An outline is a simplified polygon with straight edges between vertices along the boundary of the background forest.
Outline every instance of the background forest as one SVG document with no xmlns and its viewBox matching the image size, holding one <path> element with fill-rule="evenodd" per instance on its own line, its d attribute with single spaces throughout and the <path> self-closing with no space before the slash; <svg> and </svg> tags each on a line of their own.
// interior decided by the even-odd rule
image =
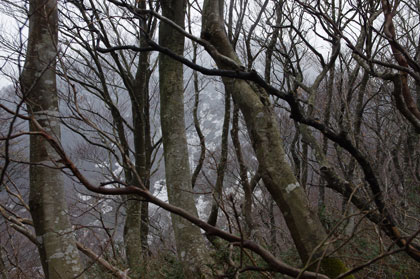
<svg viewBox="0 0 420 279">
<path fill-rule="evenodd" d="M 0 4 L 0 167 L 0 278 L 134 278 L 418 278 L 420 263 L 420 141 L 420 0 L 338 0 L 334 1 L 298 0 L 2 0 Z"/>
</svg>

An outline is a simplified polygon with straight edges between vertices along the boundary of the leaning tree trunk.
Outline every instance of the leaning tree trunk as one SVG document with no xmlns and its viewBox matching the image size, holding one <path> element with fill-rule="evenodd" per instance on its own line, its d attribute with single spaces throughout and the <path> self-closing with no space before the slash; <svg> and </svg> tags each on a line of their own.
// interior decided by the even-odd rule
<svg viewBox="0 0 420 279">
<path fill-rule="evenodd" d="M 301 258 L 304 263 L 318 259 L 323 256 L 324 252 L 330 252 L 332 248 L 322 244 L 328 237 L 317 215 L 310 210 L 306 194 L 294 175 L 287 161 L 285 154 L 277 120 L 269 99 L 263 89 L 243 80 L 236 79 L 231 82 L 224 83 L 226 90 L 230 91 L 235 102 L 239 107 L 245 119 L 247 127 L 261 170 L 261 175 L 265 185 L 282 212 Z M 202 37 L 212 43 L 219 53 L 235 61 L 239 64 L 240 62 L 224 30 L 223 13 L 224 0 L 205 0 L 203 10 Z M 338 258 L 328 257 L 322 260 L 321 265 L 325 273 L 333 278 L 346 270 L 345 266 Z M 214 58 L 219 68 L 230 69 L 227 65 L 216 56 Z"/>
<path fill-rule="evenodd" d="M 59 156 L 43 137 L 31 134 L 30 141 L 30 189 L 29 204 L 39 245 L 39 250 L 46 278 L 52 279 L 79 278 L 84 278 L 83 271 L 75 241 L 73 231 L 67 213 L 66 202 L 64 196 L 63 181 L 59 167 Z M 58 102 L 56 84 L 56 62 L 58 29 L 57 0 L 30 0 L 29 37 L 25 65 L 21 78 L 22 92 L 27 104 L 29 114 L 35 118 L 42 128 L 59 141 L 61 136 L 58 115 Z M 36 126 L 30 123 L 30 132 L 37 132 Z"/>
<path fill-rule="evenodd" d="M 159 61 L 160 99 L 161 109 L 161 124 L 164 152 L 167 190 L 170 204 L 180 207 L 197 217 L 198 215 L 192 192 L 191 176 L 189 162 L 186 135 L 186 129 L 184 120 L 183 75 L 183 65 L 167 56 L 160 54 Z M 198 264 L 204 260 L 204 238 L 201 236 L 200 229 L 179 216 L 172 214 L 172 225 L 174 230 L 176 245 L 178 256 L 183 264 L 185 278 L 199 278 L 197 271 L 202 272 L 205 270 Z M 159 32 L 159 41 L 160 45 L 170 49 L 179 55 L 183 55 L 184 47 L 184 36 L 173 30 L 170 25 L 161 22 Z M 185 14 L 185 0 L 169 0 L 165 1 L 161 1 L 163 15 L 178 24 L 179 26 L 184 27 Z"/>
</svg>

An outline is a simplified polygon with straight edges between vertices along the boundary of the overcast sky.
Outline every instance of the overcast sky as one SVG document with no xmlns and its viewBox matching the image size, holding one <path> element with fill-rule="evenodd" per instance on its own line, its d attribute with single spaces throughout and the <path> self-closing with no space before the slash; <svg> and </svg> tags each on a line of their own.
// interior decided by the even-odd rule
<svg viewBox="0 0 420 279">
<path fill-rule="evenodd" d="M 12 85 L 12 83 L 8 75 L 12 75 L 15 79 L 18 75 L 17 67 L 15 65 L 15 61 L 7 61 L 8 58 L 11 52 L 9 47 L 8 46 L 9 43 L 14 43 L 18 44 L 19 40 L 19 24 L 15 19 L 11 17 L 6 15 L 4 11 L 0 10 L 0 89 L 5 86 Z M 23 34 L 27 32 L 26 27 L 23 31 Z M 26 38 L 25 34 L 21 37 L 24 39 Z M 10 51 L 7 51 L 8 47 Z M 16 59 L 16 55 L 14 58 Z"/>
</svg>

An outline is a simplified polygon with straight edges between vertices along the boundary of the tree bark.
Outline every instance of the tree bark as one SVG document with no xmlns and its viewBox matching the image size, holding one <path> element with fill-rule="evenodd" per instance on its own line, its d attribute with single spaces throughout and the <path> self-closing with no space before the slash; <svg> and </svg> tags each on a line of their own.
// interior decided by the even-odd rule
<svg viewBox="0 0 420 279">
<path fill-rule="evenodd" d="M 2 251 L 0 248 L 0 271 L 1 279 L 7 279 L 7 273 L 5 264 L 3 260 Z"/>
<path fill-rule="evenodd" d="M 146 128 L 147 124 L 146 114 L 148 114 L 148 107 L 145 105 L 148 100 L 149 72 L 149 52 L 142 52 L 139 56 L 139 61 L 135 79 L 133 82 L 133 91 L 130 95 L 132 105 L 133 125 L 134 129 L 135 165 L 135 174 L 133 175 L 131 183 L 139 188 L 141 184 L 149 189 L 149 177 L 150 165 L 147 160 L 148 150 L 150 147 L 150 142 L 147 138 L 149 135 Z M 136 278 L 140 278 L 144 263 L 147 250 L 147 239 L 149 222 L 148 215 L 148 201 L 142 201 L 135 195 L 129 195 L 126 204 L 127 215 L 124 230 L 124 237 L 126 254 L 131 277 Z M 146 18 L 140 18 L 139 22 L 140 35 L 139 42 L 141 48 L 147 44 L 144 32 L 147 28 Z M 146 3 L 142 1 L 138 3 L 139 8 L 146 9 Z"/>
<path fill-rule="evenodd" d="M 159 69 L 161 116 L 161 124 L 164 152 L 167 188 L 169 203 L 184 209 L 194 216 L 198 217 L 193 195 L 186 137 L 184 117 L 183 65 L 167 56 L 161 54 L 159 58 Z M 171 214 L 178 256 L 183 265 L 183 269 L 185 278 L 199 278 L 199 273 L 204 274 L 204 269 L 201 265 L 204 259 L 204 239 L 201 235 L 200 229 L 178 215 Z M 175 31 L 168 24 L 161 22 L 159 30 L 159 45 L 170 49 L 179 55 L 183 55 L 184 49 L 184 36 Z M 186 2 L 182 0 L 161 1 L 162 14 L 184 28 Z"/>
<path fill-rule="evenodd" d="M 221 148 L 220 160 L 217 166 L 217 175 L 215 188 L 213 192 L 213 196 L 212 205 L 209 217 L 207 223 L 215 227 L 217 224 L 218 215 L 222 200 L 222 192 L 224 184 L 224 178 L 226 170 L 227 161 L 228 155 L 228 141 L 230 121 L 230 108 L 231 98 L 229 94 L 225 94 L 225 112 L 222 131 Z"/>
<path fill-rule="evenodd" d="M 304 190 L 297 181 L 286 159 L 279 129 L 279 125 L 267 94 L 264 90 L 244 80 L 235 79 L 225 84 L 225 88 L 230 91 L 235 102 L 240 108 L 244 116 L 247 127 L 261 170 L 261 174 L 265 185 L 282 212 L 301 258 L 304 263 L 320 258 L 326 252 L 330 252 L 332 248 L 322 244 L 327 240 L 327 235 L 317 215 L 311 211 Z M 223 12 L 224 0 L 205 0 L 203 10 L 202 37 L 214 45 L 218 52 L 240 64 L 239 60 L 224 31 Z M 326 274 L 333 278 L 346 270 L 345 266 L 339 259 L 331 257 L 322 259 L 321 265 Z M 219 57 L 213 57 L 220 69 L 230 69 Z"/>
<path fill-rule="evenodd" d="M 48 279 L 84 278 L 82 265 L 76 245 L 72 227 L 68 218 L 62 178 L 58 161 L 60 157 L 42 136 L 30 135 L 30 194 L 29 199 L 30 209 L 37 237 L 40 243 L 39 250 L 45 275 Z M 22 92 L 27 103 L 29 114 L 48 132 L 59 141 L 61 137 L 59 120 L 57 118 L 59 111 L 56 84 L 56 69 L 58 26 L 57 5 L 57 0 L 30 0 L 29 37 L 25 64 L 21 79 Z M 30 123 L 30 131 L 36 131 L 35 126 Z"/>
</svg>

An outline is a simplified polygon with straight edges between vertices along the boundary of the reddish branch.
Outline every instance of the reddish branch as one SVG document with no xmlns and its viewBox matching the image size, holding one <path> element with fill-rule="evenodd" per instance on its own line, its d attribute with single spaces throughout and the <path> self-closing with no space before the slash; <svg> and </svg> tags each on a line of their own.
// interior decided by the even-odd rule
<svg viewBox="0 0 420 279">
<path fill-rule="evenodd" d="M 94 251 L 86 247 L 82 244 L 80 242 L 76 242 L 77 248 L 88 257 L 93 261 L 97 263 L 107 270 L 116 277 L 122 279 L 131 279 L 127 274 L 127 270 L 123 271 L 115 267 L 102 257 L 94 252 Z M 11 227 L 15 230 L 19 232 L 31 241 L 35 245 L 39 246 L 40 244 L 36 237 L 24 224 L 27 224 L 33 226 L 33 223 L 21 218 L 12 216 L 7 212 L 6 208 L 0 205 L 0 213 L 7 221 L 11 223 Z"/>
<path fill-rule="evenodd" d="M 328 279 L 328 277 L 318 273 L 306 271 L 302 273 L 302 270 L 291 266 L 279 260 L 267 250 L 251 240 L 245 240 L 238 236 L 231 234 L 211 225 L 204 221 L 192 215 L 183 209 L 172 205 L 157 198 L 141 183 L 140 187 L 132 186 L 122 182 L 118 183 L 126 186 L 122 188 L 109 188 L 93 185 L 79 170 L 66 154 L 61 145 L 56 139 L 47 133 L 32 116 L 31 121 L 38 131 L 40 135 L 44 137 L 55 150 L 61 158 L 60 163 L 64 164 L 81 183 L 89 190 L 93 192 L 108 195 L 120 195 L 135 194 L 140 196 L 152 203 L 174 214 L 178 215 L 196 225 L 205 231 L 209 235 L 217 236 L 231 243 L 241 243 L 242 247 L 250 250 L 261 256 L 270 267 L 274 271 L 294 277 L 299 276 L 303 279 Z"/>
</svg>

